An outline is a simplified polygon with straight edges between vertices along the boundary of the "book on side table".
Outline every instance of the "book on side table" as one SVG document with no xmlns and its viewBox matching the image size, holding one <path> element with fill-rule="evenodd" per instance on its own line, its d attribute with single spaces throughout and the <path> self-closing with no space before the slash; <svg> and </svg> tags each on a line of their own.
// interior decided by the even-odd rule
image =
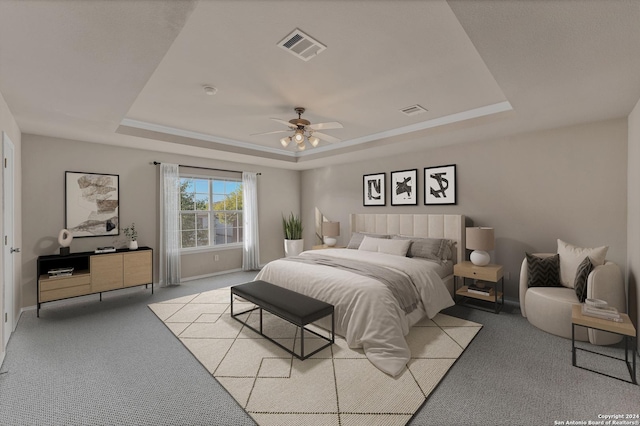
<svg viewBox="0 0 640 426">
<path fill-rule="evenodd" d="M 623 322 L 620 314 L 616 308 L 607 306 L 598 307 L 587 305 L 589 304 L 582 304 L 582 315 L 598 318 L 605 319 L 617 322 Z"/>
<path fill-rule="evenodd" d="M 470 293 L 478 294 L 488 296 L 490 296 L 494 294 L 494 288 L 489 286 L 481 287 L 478 286 L 473 284 L 468 286 L 467 291 Z"/>
</svg>

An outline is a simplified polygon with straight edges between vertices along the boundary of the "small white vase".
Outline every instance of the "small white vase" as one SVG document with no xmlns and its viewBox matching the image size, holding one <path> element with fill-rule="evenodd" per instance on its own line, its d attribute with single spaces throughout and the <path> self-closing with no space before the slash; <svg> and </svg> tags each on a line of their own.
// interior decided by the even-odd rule
<svg viewBox="0 0 640 426">
<path fill-rule="evenodd" d="M 290 257 L 299 255 L 303 251 L 304 243 L 304 239 L 294 240 L 289 240 L 285 239 L 284 243 L 285 253 L 285 257 Z"/>
<path fill-rule="evenodd" d="M 130 250 L 134 250 L 138 249 L 138 244 L 137 240 L 131 240 L 129 243 L 129 248 Z"/>
</svg>

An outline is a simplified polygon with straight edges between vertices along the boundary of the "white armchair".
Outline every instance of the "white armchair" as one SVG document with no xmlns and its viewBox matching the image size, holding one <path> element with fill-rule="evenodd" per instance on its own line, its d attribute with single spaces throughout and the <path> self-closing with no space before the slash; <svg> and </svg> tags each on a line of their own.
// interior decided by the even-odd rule
<svg viewBox="0 0 640 426">
<path fill-rule="evenodd" d="M 580 303 L 573 288 L 563 287 L 528 287 L 528 271 L 526 257 L 521 266 L 519 295 L 521 312 L 533 326 L 549 333 L 566 338 L 571 339 L 571 325 L 572 305 Z M 603 265 L 596 266 L 588 276 L 587 285 L 587 298 L 593 298 L 607 301 L 609 305 L 616 308 L 622 313 L 626 313 L 626 298 L 624 284 L 620 269 L 617 264 L 606 260 Z M 598 345 L 608 345 L 617 343 L 621 340 L 621 336 L 607 332 L 579 327 L 575 327 L 576 340 L 589 342 Z M 555 255 L 550 253 L 534 254 L 539 257 L 547 257 Z"/>
</svg>

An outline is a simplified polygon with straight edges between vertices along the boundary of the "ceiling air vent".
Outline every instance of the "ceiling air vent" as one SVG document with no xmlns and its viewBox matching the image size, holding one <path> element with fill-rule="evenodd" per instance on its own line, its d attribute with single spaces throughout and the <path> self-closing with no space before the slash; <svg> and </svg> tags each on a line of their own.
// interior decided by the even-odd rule
<svg viewBox="0 0 640 426">
<path fill-rule="evenodd" d="M 295 30 L 278 43 L 278 46 L 288 51 L 297 57 L 305 61 L 307 61 L 311 59 L 321 52 L 326 49 L 326 46 L 296 28 Z"/>
<path fill-rule="evenodd" d="M 400 111 L 406 115 L 411 116 L 427 112 L 427 110 L 419 105 L 415 105 L 403 108 Z"/>
</svg>

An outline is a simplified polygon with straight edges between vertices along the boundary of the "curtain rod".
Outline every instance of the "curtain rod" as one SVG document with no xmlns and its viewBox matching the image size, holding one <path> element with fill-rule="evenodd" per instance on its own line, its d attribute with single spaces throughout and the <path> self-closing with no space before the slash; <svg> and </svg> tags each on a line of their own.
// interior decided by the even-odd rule
<svg viewBox="0 0 640 426">
<path fill-rule="evenodd" d="M 204 167 L 196 166 L 192 166 L 179 164 L 178 166 L 181 167 L 185 167 L 199 169 L 210 170 L 227 172 L 238 173 L 243 173 L 243 171 L 233 170 L 223 169 Z M 159 165 L 162 163 L 155 161 L 151 164 L 155 165 Z M 257 175 L 261 175 L 261 173 L 256 173 Z"/>
</svg>

